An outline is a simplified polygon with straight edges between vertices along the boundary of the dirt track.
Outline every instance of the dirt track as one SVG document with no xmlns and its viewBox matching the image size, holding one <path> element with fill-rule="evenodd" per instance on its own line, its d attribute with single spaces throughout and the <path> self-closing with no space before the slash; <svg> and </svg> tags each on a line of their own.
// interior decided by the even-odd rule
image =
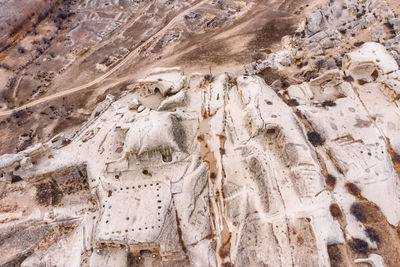
<svg viewBox="0 0 400 267">
<path fill-rule="evenodd" d="M 153 40 L 163 34 L 176 22 L 180 19 L 186 14 L 190 12 L 199 7 L 209 0 L 203 0 L 189 8 L 181 12 L 176 16 L 166 25 L 159 31 L 149 38 L 144 42 L 133 50 L 120 62 L 113 68 L 101 76 L 90 82 L 73 88 L 68 89 L 64 91 L 56 93 L 55 94 L 38 99 L 16 108 L 9 110 L 0 111 L 0 117 L 10 116 L 14 111 L 22 110 L 49 101 L 86 89 L 99 83 L 114 73 L 127 63 L 131 59 L 138 55 L 138 51 L 147 45 Z"/>
</svg>

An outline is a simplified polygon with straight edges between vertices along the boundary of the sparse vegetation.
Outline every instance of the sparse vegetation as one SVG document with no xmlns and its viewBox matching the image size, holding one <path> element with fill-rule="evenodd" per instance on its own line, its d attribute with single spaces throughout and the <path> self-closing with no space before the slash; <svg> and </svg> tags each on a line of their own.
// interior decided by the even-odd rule
<svg viewBox="0 0 400 267">
<path fill-rule="evenodd" d="M 42 39 L 43 43 L 47 45 L 50 44 L 50 40 L 48 38 L 44 37 Z"/>
<path fill-rule="evenodd" d="M 64 19 L 68 18 L 68 13 L 66 11 L 59 9 L 59 11 L 56 17 L 62 20 L 66 20 Z"/>
<path fill-rule="evenodd" d="M 9 98 L 10 100 L 10 90 L 6 90 L 8 89 L 4 90 L 1 90 L 0 93 L 0 101 L 3 101 L 8 103 L 10 102 Z"/>
<path fill-rule="evenodd" d="M 36 51 L 37 51 L 39 55 L 42 55 L 44 51 L 43 50 L 41 47 L 36 47 Z"/>
<path fill-rule="evenodd" d="M 25 53 L 25 49 L 23 47 L 19 46 L 18 48 L 18 52 L 21 54 L 24 54 Z"/>
<path fill-rule="evenodd" d="M 96 191 L 100 197 L 94 200 L 94 208 L 80 208 L 82 198 L 79 191 L 76 195 L 69 196 L 78 187 L 63 185 L 64 177 L 47 173 L 44 178 L 32 179 L 37 190 L 36 201 L 34 196 L 30 204 L 45 211 L 52 209 L 40 207 L 42 205 L 60 205 L 54 221 L 52 215 L 46 217 L 50 227 L 58 227 L 58 223 L 65 224 L 73 214 L 73 222 L 79 225 L 78 231 L 89 224 L 89 230 L 93 222 L 99 222 L 98 227 L 103 228 L 96 232 L 87 231 L 87 238 L 94 238 L 97 232 L 109 240 L 124 236 L 128 237 L 142 233 L 151 236 L 156 232 L 178 231 L 182 249 L 186 251 L 181 236 L 181 231 L 192 231 L 185 226 L 193 227 L 186 220 L 185 206 L 191 205 L 192 210 L 206 212 L 196 224 L 204 224 L 205 230 L 213 228 L 213 221 L 219 220 L 221 226 L 207 236 L 200 236 L 203 243 L 208 242 L 205 251 L 198 250 L 201 257 L 205 257 L 211 245 L 215 253 L 220 252 L 220 258 L 224 258 L 222 265 L 228 267 L 234 264 L 228 263 L 231 252 L 236 255 L 235 265 L 265 265 L 287 257 L 299 266 L 311 266 L 321 264 L 321 252 L 329 254 L 330 265 L 334 267 L 342 267 L 350 265 L 357 265 L 354 260 L 368 254 L 370 241 L 378 242 L 382 240 L 377 250 L 371 248 L 371 252 L 381 255 L 388 266 L 398 266 L 394 264 L 387 264 L 387 259 L 397 261 L 398 253 L 394 248 L 399 247 L 396 228 L 390 225 L 393 215 L 386 218 L 388 209 L 387 203 L 395 202 L 397 197 L 390 193 L 385 201 L 379 201 L 379 196 L 373 195 L 369 202 L 361 196 L 361 188 L 363 195 L 370 197 L 367 193 L 373 186 L 371 179 L 393 185 L 393 177 L 397 178 L 393 172 L 386 148 L 389 142 L 383 142 L 378 131 L 372 127 L 361 129 L 353 127 L 353 118 L 363 118 L 359 111 L 374 103 L 374 99 L 366 97 L 368 92 L 357 90 L 356 82 L 359 77 L 367 77 L 367 81 L 376 80 L 381 72 L 373 71 L 374 65 L 370 64 L 365 68 L 357 68 L 357 62 L 352 61 L 348 50 L 362 45 L 359 39 L 370 40 L 366 30 L 362 37 L 350 38 L 351 34 L 358 28 L 358 22 L 340 18 L 337 22 L 346 21 L 347 35 L 342 37 L 337 32 L 338 28 L 331 29 L 330 23 L 335 22 L 329 14 L 340 15 L 333 12 L 327 13 L 310 2 L 311 7 L 304 10 L 317 10 L 314 21 L 319 31 L 305 34 L 306 27 L 302 32 L 296 32 L 296 36 L 303 39 L 290 38 L 282 40 L 286 50 L 281 54 L 271 54 L 265 62 L 247 65 L 241 73 L 245 72 L 245 81 L 238 84 L 236 79 L 241 80 L 237 74 L 229 74 L 213 77 L 207 66 L 212 66 L 214 73 L 220 73 L 227 65 L 231 70 L 244 62 L 248 63 L 255 52 L 254 60 L 264 59 L 266 54 L 255 51 L 265 51 L 264 47 L 270 42 L 272 48 L 277 51 L 283 30 L 290 31 L 283 26 L 291 24 L 293 11 L 303 14 L 303 10 L 299 6 L 306 3 L 292 2 L 276 3 L 280 8 L 270 17 L 262 13 L 261 5 L 267 10 L 275 3 L 262 3 L 250 6 L 247 1 L 238 3 L 237 7 L 248 5 L 249 12 L 242 12 L 239 23 L 235 21 L 237 17 L 230 3 L 205 3 L 176 5 L 169 0 L 167 8 L 157 6 L 158 2 L 150 3 L 140 1 L 134 5 L 136 10 L 125 9 L 127 1 L 120 1 L 124 6 L 103 1 L 83 5 L 79 2 L 71 9 L 79 13 L 77 17 L 72 19 L 71 32 L 66 21 L 70 20 L 71 14 L 61 8 L 44 16 L 50 18 L 31 31 L 38 36 L 31 35 L 20 42 L 13 43 L 4 54 L 7 62 L 12 67 L 12 72 L 1 70 L 1 74 L 16 77 L 16 81 L 8 92 L 12 103 L 7 107 L 11 110 L 24 101 L 32 110 L 29 116 L 14 113 L 1 125 L 3 141 L 1 150 L 26 148 L 25 143 L 21 145 L 22 141 L 27 140 L 33 143 L 43 142 L 45 146 L 44 153 L 40 150 L 26 153 L 34 162 L 35 167 L 29 170 L 32 174 L 41 166 L 48 164 L 49 168 L 59 168 L 59 162 L 68 167 L 77 162 L 86 162 L 83 169 L 99 170 L 86 179 L 105 185 Z M 94 125 L 91 120 L 84 128 L 78 127 L 93 113 L 95 118 L 101 116 L 99 112 L 90 113 L 102 94 L 105 99 L 108 86 L 119 86 L 123 91 L 126 86 L 120 86 L 122 80 L 136 84 L 136 76 L 144 70 L 157 65 L 158 60 L 167 66 L 176 58 L 187 75 L 194 69 L 200 67 L 199 71 L 209 73 L 203 77 L 193 76 L 180 79 L 178 89 L 174 87 L 175 82 L 170 83 L 172 93 L 164 97 L 160 95 L 160 90 L 154 95 L 150 94 L 148 88 L 136 85 L 129 86 L 128 98 L 112 105 L 103 116 Z M 136 146 L 130 153 L 116 154 L 124 152 L 124 148 L 129 148 L 129 136 L 116 120 L 128 122 L 142 134 L 137 136 L 141 147 L 146 145 L 146 132 L 137 127 L 140 120 L 132 124 L 133 118 L 147 119 L 148 114 L 156 117 L 161 103 L 174 104 L 162 113 L 177 116 L 178 120 L 182 120 L 182 125 L 189 135 L 182 143 L 188 145 L 188 149 L 176 149 L 175 141 L 182 138 L 176 138 L 166 144 L 166 152 L 164 152 L 163 137 L 168 134 L 158 127 L 154 127 L 155 131 L 146 131 L 151 135 L 156 134 L 156 145 L 162 149 L 158 153 L 153 151 L 154 146 L 140 151 L 146 151 L 145 155 L 136 157 Z M 163 256 L 146 249 L 154 244 L 149 243 L 137 246 L 120 245 L 116 242 L 100 242 L 92 249 L 80 251 L 82 265 L 91 261 L 90 257 L 98 252 L 105 257 L 111 255 L 118 250 L 127 250 L 125 260 L 130 265 L 141 264 L 148 261 L 147 257 L 153 257 L 150 261 L 162 261 Z M 193 179 L 186 179 L 181 193 L 186 194 L 187 189 L 194 204 L 186 203 L 175 197 L 175 201 L 164 201 L 164 189 L 154 185 L 156 181 L 168 180 L 177 172 L 190 174 Z M 143 218 L 135 217 L 131 209 L 118 210 L 118 202 L 122 192 L 127 196 L 134 194 L 147 195 L 133 205 L 152 204 L 160 210 L 156 216 L 156 208 Z M 275 221 L 273 226 L 252 222 L 268 211 L 273 213 L 277 210 L 281 214 L 288 215 L 290 220 Z M 220 28 L 215 32 L 211 29 L 203 30 L 201 23 L 212 20 L 211 26 L 215 26 L 222 21 L 220 13 L 211 10 L 219 4 L 226 6 L 222 14 L 229 14 L 226 27 Z M 307 207 L 299 213 L 281 204 L 291 200 L 294 194 L 297 199 L 311 198 L 315 199 L 306 203 Z M 311 228 L 315 223 L 315 212 L 321 208 L 320 220 L 334 221 L 335 228 L 329 227 Z M 186 15 L 200 10 L 199 20 L 186 30 L 186 24 L 182 24 L 182 17 L 188 20 Z M 133 172 L 148 179 L 141 185 L 123 178 L 127 177 Z M 252 82 L 252 74 L 269 65 L 260 75 L 272 87 L 273 91 L 258 79 Z M 126 108 L 128 102 L 137 97 L 145 111 L 140 110 Z M 282 248 L 276 249 L 274 242 L 269 242 L 271 230 L 278 234 L 279 244 Z M 174 265 L 173 258 L 192 260 L 191 256 L 199 257 L 190 253 L 186 255 L 181 251 L 177 258 L 172 256 L 170 264 Z M 176 76 L 163 73 L 148 81 L 153 85 L 168 76 Z M 181 6 L 193 10 L 175 10 L 164 17 L 158 13 Z M 44 250 L 34 245 L 31 258 L 35 259 L 41 255 Z M 238 246 L 230 247 L 230 237 L 235 238 L 235 229 L 241 231 L 237 239 Z M 224 198 L 232 208 L 221 213 L 219 208 Z M 317 70 L 323 72 L 330 69 L 314 83 L 308 84 L 304 82 L 318 76 Z M 301 91 L 311 99 L 306 101 L 300 97 L 287 99 L 287 95 L 297 95 Z M 116 164 L 129 166 L 117 174 L 111 172 Z M 254 167 L 249 162 L 253 156 L 266 164 Z M 171 210 L 176 212 L 176 222 L 163 219 L 169 215 Z M 46 143 L 54 133 L 69 130 L 62 136 L 49 140 L 53 143 Z M 179 97 L 170 97 L 178 90 L 186 95 L 184 103 Z M 255 112 L 260 112 L 262 129 L 259 128 L 255 116 L 250 116 Z M 279 118 L 280 113 L 297 117 L 295 121 Z M 254 49 L 247 49 L 246 44 L 250 42 L 253 35 L 258 43 L 253 43 Z M 61 153 L 51 153 L 60 150 L 60 140 L 64 146 L 70 142 L 70 146 Z M 276 253 L 254 253 L 254 247 L 261 246 L 264 252 L 276 251 Z M 282 58 L 288 57 L 290 64 L 274 65 Z M 72 243 L 61 241 L 67 251 L 77 245 Z M 31 61 L 28 69 L 17 65 L 20 61 Z M 187 53 L 194 57 L 184 62 L 179 56 Z M 270 23 L 275 17 L 280 18 L 282 12 L 288 22 L 283 25 L 279 18 Z M 157 123 L 151 116 L 148 122 L 152 125 L 162 126 L 164 122 Z M 24 189 L 25 182 L 6 186 Z M 344 79 L 351 82 L 356 81 L 352 85 L 341 80 L 343 76 L 350 73 L 357 76 L 348 76 Z M 341 234 L 340 238 L 331 238 L 326 242 L 318 242 L 327 237 Z M 351 7 L 345 15 L 361 14 Z M 383 92 L 373 91 L 377 103 L 383 103 L 377 96 Z M 106 168 L 99 166 L 103 161 L 113 164 Z M 378 78 L 383 85 L 388 75 L 383 75 Z M 392 162 L 400 162 L 400 155 L 396 154 Z M 260 198 L 260 205 L 246 205 L 255 201 Z M 341 8 L 335 0 L 330 0 L 332 6 Z M 118 230 L 118 220 L 127 223 Z M 176 168 L 170 176 L 171 166 L 182 168 L 181 172 Z M 178 164 L 173 163 L 169 145 L 174 153 L 174 159 Z M 155 248 L 166 245 L 156 240 Z M 251 20 L 246 23 L 247 17 L 256 17 L 256 23 Z M 376 165 L 367 175 L 364 169 Z M 53 177 L 57 177 L 58 184 L 55 180 L 48 181 L 49 174 Z M 23 214 L 24 222 L 31 208 L 26 206 L 28 212 Z M 30 162 L 24 160 L 22 167 L 29 167 Z M 214 95 L 222 107 L 214 105 Z M 391 172 L 386 176 L 384 171 L 388 165 Z M 282 199 L 270 198 L 271 195 L 281 195 Z M 261 29 L 262 25 L 257 25 L 259 20 L 268 27 Z M 267 110 L 258 110 L 257 105 L 267 107 Z M 343 57 L 345 65 L 342 69 L 339 63 Z M 349 193 L 358 197 L 357 203 L 353 203 L 354 199 Z M 289 82 L 294 86 L 288 90 L 281 90 L 289 86 Z M 74 213 L 68 214 L 71 209 L 68 205 L 73 205 Z M 57 249 L 55 258 L 64 251 Z M 321 180 L 325 178 L 326 185 L 321 187 Z M 199 143 L 192 141 L 198 134 Z M 72 150 L 72 156 L 62 156 Z M 229 160 L 232 154 L 238 155 L 235 159 Z M 364 222 L 365 231 L 358 227 Z M 115 98 L 117 102 L 120 97 L 125 97 L 124 93 Z M 94 93 L 87 98 L 86 93 L 90 91 Z M 242 190 L 247 185 L 251 186 L 249 190 Z M 298 108 L 287 108 L 287 105 L 295 107 L 301 104 Z M 14 182 L 22 177 L 12 177 Z M 235 209 L 240 208 L 240 214 L 235 213 Z M 355 182 L 344 185 L 346 180 Z M 177 134 L 173 135 L 182 137 L 184 132 Z M 81 151 L 93 151 L 88 155 Z M 363 160 L 372 161 L 367 164 L 363 164 Z M 18 200 L 18 194 L 10 195 Z M 287 251 L 289 255 L 282 255 L 282 251 Z M 210 47 L 208 43 L 216 43 L 218 44 Z M 89 194 L 92 190 L 82 188 Z M 266 184 L 271 179 L 272 187 Z M 329 259 L 323 254 L 324 262 Z M 282 100 L 286 102 L 281 110 Z M 105 199 L 100 196 L 107 196 L 112 199 Z M 35 135 L 28 131 L 33 128 Z M 168 169 L 160 172 L 157 168 Z M 257 175 L 250 174 L 256 169 Z M 252 6 L 256 6 L 256 11 L 252 11 Z M 274 36 L 270 36 L 272 26 Z M 56 28 L 62 29 L 58 35 Z M 246 30 L 246 35 L 242 34 L 242 29 Z M 116 48 L 124 51 L 116 53 Z M 36 57 L 44 53 L 42 59 Z M 151 199 L 149 203 L 143 203 L 147 199 Z M 170 255 L 170 251 L 164 251 L 166 255 Z M 305 135 L 310 143 L 304 141 Z M 87 143 L 88 136 L 93 139 Z M 219 109 L 217 116 L 212 115 Z M 381 185 L 382 194 L 386 193 Z M 347 99 L 338 99 L 347 95 Z M 325 208 L 329 208 L 330 217 Z M 342 244 L 330 244 L 335 241 Z M 177 267 L 186 265 L 177 263 Z M 117 14 L 112 13 L 117 7 Z M 392 132 L 387 137 L 393 138 Z M 67 142 L 63 137 L 70 137 Z M 191 158 L 192 153 L 195 153 L 195 158 Z M 208 84 L 214 80 L 216 84 Z M 359 99 L 366 100 L 362 104 Z M 310 148 L 310 144 L 318 148 Z M 197 37 L 197 31 L 202 32 Z M 146 130 L 151 127 L 146 124 Z M 116 177 L 113 182 L 110 177 Z M 173 189 L 181 184 L 175 184 Z M 179 222 L 184 227 L 180 229 Z M 356 228 L 360 231 L 350 231 Z M 217 245 L 216 240 L 222 240 Z M 135 76 L 131 73 L 134 68 Z M 393 146 L 398 147 L 397 141 Z M 214 62 L 214 58 L 221 58 Z M 122 102 L 122 109 L 118 108 Z M 191 189 L 191 182 L 195 188 Z M 123 214 L 126 210 L 130 214 Z M 30 43 L 35 40 L 34 46 Z M 151 230 L 158 227 L 160 230 Z M 361 239 L 352 239 L 353 236 Z M 72 163 L 66 161 L 73 159 Z M 383 20 L 378 20 L 380 25 Z M 161 50 L 168 47 L 167 51 Z M 54 72 L 54 77 L 49 75 Z M 295 63 L 300 69 L 296 69 Z M 4 114 L 10 114 L 7 110 Z M 234 176 L 234 180 L 228 179 Z M 215 37 L 217 42 L 212 41 Z M 69 192 L 66 188 L 71 188 Z"/>
<path fill-rule="evenodd" d="M 59 4 L 59 1 L 55 0 L 51 0 L 49 1 L 26 1 L 23 8 L 13 19 L 7 22 L 7 26 L 3 28 L 2 33 L 4 34 L 0 38 L 0 46 L 2 51 L 6 51 L 17 41 L 19 37 L 24 35 L 24 33 L 30 32 L 34 33 L 37 25 L 51 13 L 55 6 Z M 62 1 L 63 4 L 68 1 Z"/>
</svg>

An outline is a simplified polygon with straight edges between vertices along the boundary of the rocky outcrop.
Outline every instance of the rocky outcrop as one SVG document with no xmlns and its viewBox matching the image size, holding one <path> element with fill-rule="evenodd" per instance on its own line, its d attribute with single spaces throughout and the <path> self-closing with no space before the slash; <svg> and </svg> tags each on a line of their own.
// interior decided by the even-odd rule
<svg viewBox="0 0 400 267">
<path fill-rule="evenodd" d="M 386 40 L 377 28 L 389 22 L 394 31 L 398 31 L 396 16 L 382 1 L 333 1 L 308 13 L 306 21 L 293 36 L 284 37 L 284 50 L 264 55 L 264 59 L 251 63 L 235 74 L 223 73 L 217 75 L 187 74 L 177 67 L 156 69 L 133 85 L 117 99 L 109 97 L 96 108 L 88 122 L 72 136 L 60 135 L 45 143 L 13 155 L 0 155 L 0 234 L 6 242 L 0 242 L 0 248 L 7 256 L 0 259 L 0 264 L 19 264 L 23 266 L 130 266 L 134 263 L 151 266 L 355 266 L 359 263 L 368 263 L 373 266 L 399 266 L 400 239 L 398 233 L 400 218 L 400 160 L 399 95 L 400 73 L 395 54 L 396 36 Z M 342 47 L 352 35 L 356 38 L 361 30 L 368 40 Z M 281 78 L 268 84 L 268 75 Z M 192 13 L 186 20 L 191 21 L 198 17 Z"/>
</svg>

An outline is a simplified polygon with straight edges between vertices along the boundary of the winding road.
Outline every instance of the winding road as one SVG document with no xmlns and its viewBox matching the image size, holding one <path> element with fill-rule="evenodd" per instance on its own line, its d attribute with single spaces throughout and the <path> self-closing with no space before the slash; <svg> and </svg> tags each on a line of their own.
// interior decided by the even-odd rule
<svg viewBox="0 0 400 267">
<path fill-rule="evenodd" d="M 118 70 L 127 63 L 131 59 L 138 55 L 138 52 L 152 41 L 165 33 L 169 28 L 186 14 L 189 13 L 204 4 L 210 0 L 203 0 L 185 10 L 184 10 L 178 14 L 172 19 L 161 29 L 153 35 L 140 45 L 133 50 L 120 62 L 114 67 L 110 70 L 101 76 L 88 83 L 75 87 L 47 96 L 41 98 L 30 102 L 26 104 L 13 109 L 0 111 L 0 117 L 10 116 L 13 112 L 21 110 L 35 106 L 42 103 L 80 91 L 88 88 L 97 84 L 101 82 L 107 78 Z"/>
</svg>

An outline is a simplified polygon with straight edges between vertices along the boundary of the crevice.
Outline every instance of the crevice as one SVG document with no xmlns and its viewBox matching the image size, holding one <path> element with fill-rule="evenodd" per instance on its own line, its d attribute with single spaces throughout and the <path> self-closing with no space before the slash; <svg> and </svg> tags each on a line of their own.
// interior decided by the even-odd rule
<svg viewBox="0 0 400 267">
<path fill-rule="evenodd" d="M 177 231 L 179 239 L 179 242 L 185 254 L 187 254 L 187 249 L 183 240 L 183 236 L 181 227 L 179 218 L 176 208 L 175 210 L 175 217 L 177 225 Z"/>
</svg>

